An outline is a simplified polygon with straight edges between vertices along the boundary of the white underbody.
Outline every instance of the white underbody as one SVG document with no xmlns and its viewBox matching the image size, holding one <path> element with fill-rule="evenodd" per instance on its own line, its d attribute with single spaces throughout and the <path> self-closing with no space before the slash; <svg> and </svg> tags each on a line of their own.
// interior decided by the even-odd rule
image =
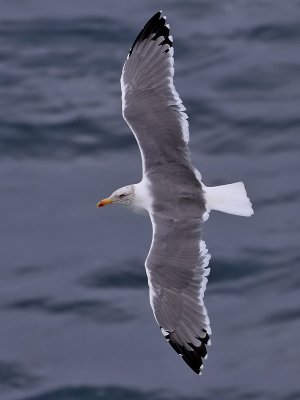
<svg viewBox="0 0 300 400">
<path fill-rule="evenodd" d="M 244 184 L 240 182 L 224 185 L 212 187 L 207 187 L 200 181 L 203 190 L 206 203 L 206 210 L 209 214 L 210 210 L 215 210 L 235 215 L 250 217 L 253 213 L 252 205 L 247 195 Z M 148 213 L 152 213 L 152 198 L 150 189 L 151 183 L 145 175 L 141 182 L 134 185 L 135 195 L 132 210 L 139 212 L 145 209 Z M 207 216 L 204 220 L 208 218 L 208 214 Z"/>
</svg>

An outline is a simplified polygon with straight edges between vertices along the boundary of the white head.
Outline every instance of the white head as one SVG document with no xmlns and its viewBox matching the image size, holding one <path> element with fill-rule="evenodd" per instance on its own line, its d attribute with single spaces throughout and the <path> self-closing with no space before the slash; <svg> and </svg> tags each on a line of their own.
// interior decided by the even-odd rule
<svg viewBox="0 0 300 400">
<path fill-rule="evenodd" d="M 128 206 L 132 205 L 135 198 L 135 194 L 134 185 L 128 185 L 116 190 L 116 191 L 112 193 L 109 197 L 98 202 L 97 207 L 102 207 L 106 205 L 115 203 L 119 204 L 123 204 Z"/>
</svg>

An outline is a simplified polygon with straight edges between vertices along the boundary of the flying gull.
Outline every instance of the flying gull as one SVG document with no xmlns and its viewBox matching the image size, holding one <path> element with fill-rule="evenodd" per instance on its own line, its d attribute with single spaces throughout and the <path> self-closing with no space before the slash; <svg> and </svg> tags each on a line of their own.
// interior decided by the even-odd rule
<svg viewBox="0 0 300 400">
<path fill-rule="evenodd" d="M 185 109 L 173 83 L 174 68 L 173 43 L 170 28 L 161 12 L 157 12 L 146 24 L 135 40 L 124 64 L 121 79 L 123 117 L 134 134 L 141 152 L 143 175 L 141 182 L 123 187 L 117 190 L 109 197 L 100 201 L 96 206 L 101 207 L 113 203 L 126 205 L 134 209 L 144 209 L 148 212 L 152 222 L 153 232 L 151 247 L 145 263 L 149 287 L 150 302 L 156 320 L 164 337 L 195 373 L 200 374 L 206 357 L 211 334 L 210 322 L 203 299 L 209 272 L 208 266 L 210 258 L 205 243 L 202 239 L 202 223 L 206 221 L 211 210 L 218 210 L 226 213 L 248 217 L 254 213 L 242 182 L 208 188 L 202 182 L 200 173 L 192 164 L 188 146 L 189 136 L 189 128 Z"/>
</svg>

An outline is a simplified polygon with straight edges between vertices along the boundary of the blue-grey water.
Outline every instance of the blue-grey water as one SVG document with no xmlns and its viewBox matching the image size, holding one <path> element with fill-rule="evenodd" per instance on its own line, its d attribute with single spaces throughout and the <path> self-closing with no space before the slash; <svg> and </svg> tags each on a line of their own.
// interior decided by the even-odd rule
<svg viewBox="0 0 300 400">
<path fill-rule="evenodd" d="M 0 356 L 0 400 L 267 400 L 300 400 L 300 206 L 300 50 L 300 2 L 296 0 L 230 0 L 142 1 L 90 0 L 0 0 Z M 147 284 L 143 264 L 151 242 L 151 225 L 149 219 L 119 207 L 95 208 L 98 200 L 120 186 L 139 181 L 141 174 L 141 160 L 135 140 L 122 118 L 119 80 L 123 62 L 136 35 L 148 18 L 159 9 L 163 9 L 171 26 L 175 47 L 175 82 L 190 116 L 191 146 L 194 163 L 201 170 L 205 184 L 209 186 L 243 180 L 256 212 L 250 219 L 214 213 L 205 225 L 205 240 L 212 256 L 210 276 L 205 298 L 214 334 L 203 376 L 197 377 L 164 340 L 155 322 L 149 305 Z"/>
</svg>

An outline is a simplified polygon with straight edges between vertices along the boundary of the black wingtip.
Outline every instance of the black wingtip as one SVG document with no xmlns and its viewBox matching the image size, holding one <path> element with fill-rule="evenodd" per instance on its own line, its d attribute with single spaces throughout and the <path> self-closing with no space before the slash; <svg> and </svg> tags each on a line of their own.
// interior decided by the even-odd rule
<svg viewBox="0 0 300 400">
<path fill-rule="evenodd" d="M 202 329 L 202 332 L 206 334 L 203 338 L 199 335 L 197 338 L 201 342 L 200 346 L 195 346 L 191 343 L 187 343 L 192 350 L 189 350 L 185 347 L 175 341 L 172 337 L 172 333 L 168 332 L 161 328 L 161 330 L 165 338 L 176 352 L 179 354 L 186 363 L 196 374 L 201 375 L 203 367 L 203 360 L 207 358 L 207 351 L 206 347 L 209 343 L 210 337 L 206 331 L 206 330 Z"/>
<path fill-rule="evenodd" d="M 170 31 L 169 26 L 166 25 L 166 18 L 162 16 L 162 11 L 160 10 L 153 15 L 148 21 L 138 35 L 135 40 L 129 52 L 128 56 L 130 57 L 133 51 L 135 46 L 140 42 L 148 38 L 149 36 L 154 34 L 152 40 L 156 40 L 159 37 L 163 36 L 164 40 L 158 44 L 162 46 L 167 44 L 171 47 L 173 46 L 173 42 L 169 38 Z M 169 49 L 165 50 L 166 53 Z"/>
</svg>

